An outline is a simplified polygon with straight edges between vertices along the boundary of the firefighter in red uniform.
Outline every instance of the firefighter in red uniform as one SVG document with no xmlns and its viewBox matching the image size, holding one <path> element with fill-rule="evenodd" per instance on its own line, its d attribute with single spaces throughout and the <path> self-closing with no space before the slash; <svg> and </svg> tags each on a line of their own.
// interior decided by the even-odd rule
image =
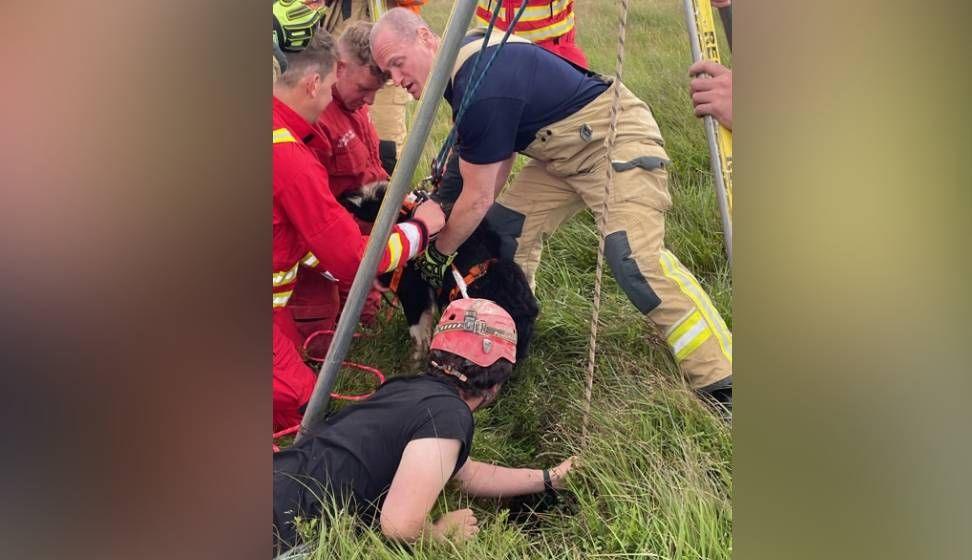
<svg viewBox="0 0 972 560">
<path fill-rule="evenodd" d="M 368 22 L 357 22 L 347 27 L 337 42 L 336 81 L 332 89 L 333 100 L 321 115 L 317 123 L 323 133 L 323 141 L 312 141 L 309 145 L 318 156 L 327 171 L 331 191 L 337 197 L 350 190 L 355 190 L 372 183 L 388 180 L 389 176 L 381 161 L 378 135 L 369 117 L 369 106 L 373 104 L 376 92 L 385 84 L 387 77 L 371 60 L 369 37 L 372 24 Z M 300 335 L 307 341 L 309 355 L 324 356 L 332 338 L 322 332 L 332 329 L 350 288 L 350 284 L 333 282 L 308 269 L 298 271 L 297 286 L 288 304 Z M 362 323 L 367 324 L 373 320 L 380 305 L 381 297 L 379 291 L 373 291 L 366 301 L 361 317 Z M 370 232 L 370 224 L 359 223 L 364 234 Z"/>
<path fill-rule="evenodd" d="M 388 76 L 378 68 L 371 58 L 369 36 L 373 24 L 369 22 L 357 22 L 347 27 L 337 42 L 337 80 L 333 88 L 333 101 L 321 115 L 318 123 L 329 142 L 329 150 L 317 152 L 328 172 L 332 191 L 336 197 L 349 190 L 378 181 L 388 180 L 389 172 L 383 167 L 379 151 L 379 136 L 369 117 L 369 106 L 373 105 L 377 91 L 381 89 Z"/>
<path fill-rule="evenodd" d="M 572 0 L 525 0 L 528 5 L 514 29 L 515 34 L 525 38 L 583 68 L 589 68 L 585 54 L 576 43 L 575 38 L 576 27 Z M 510 23 L 524 0 L 478 0 L 475 16 L 475 21 L 482 26 L 488 25 L 497 1 L 503 5 L 497 18 L 496 27 L 504 31 L 508 29 Z"/>
<path fill-rule="evenodd" d="M 273 114 L 273 349 L 273 422 L 275 430 L 296 425 L 313 390 L 315 375 L 302 361 L 293 341 L 300 340 L 290 315 L 285 308 L 293 292 L 299 268 L 304 267 L 339 281 L 350 282 L 357 271 L 366 242 L 354 220 L 336 200 L 329 187 L 327 171 L 307 145 L 326 141 L 315 122 L 331 100 L 335 57 L 333 40 L 326 32 L 318 32 L 305 49 L 288 57 L 288 68 L 274 85 Z M 388 272 L 422 251 L 427 245 L 430 234 L 435 234 L 443 225 L 444 217 L 438 205 L 426 203 L 417 207 L 413 219 L 395 225 L 376 273 Z"/>
</svg>

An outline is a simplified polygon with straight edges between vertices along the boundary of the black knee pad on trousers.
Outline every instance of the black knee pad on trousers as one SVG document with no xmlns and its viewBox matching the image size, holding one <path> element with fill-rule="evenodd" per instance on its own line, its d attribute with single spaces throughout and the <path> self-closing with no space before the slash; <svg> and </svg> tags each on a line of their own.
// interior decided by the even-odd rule
<svg viewBox="0 0 972 560">
<path fill-rule="evenodd" d="M 625 231 L 619 231 L 609 234 L 605 239 L 605 257 L 617 281 L 629 299 L 641 313 L 647 314 L 661 304 L 661 300 L 652 289 L 640 271 L 636 262 L 631 257 L 630 245 Z"/>
<path fill-rule="evenodd" d="M 518 239 L 521 235 L 525 219 L 524 215 L 494 202 L 484 218 L 488 226 L 499 237 L 499 258 L 504 260 L 513 261 L 518 245 Z"/>
</svg>

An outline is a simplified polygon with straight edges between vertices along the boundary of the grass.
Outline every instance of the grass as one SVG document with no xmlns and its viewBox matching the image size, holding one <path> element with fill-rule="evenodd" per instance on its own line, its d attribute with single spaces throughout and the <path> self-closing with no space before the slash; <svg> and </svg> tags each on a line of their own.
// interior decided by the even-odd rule
<svg viewBox="0 0 972 560">
<path fill-rule="evenodd" d="M 554 509 L 514 522 L 504 502 L 472 500 L 449 489 L 439 501 L 437 512 L 469 505 L 476 510 L 482 529 L 475 540 L 460 546 L 423 543 L 409 551 L 390 544 L 374 532 L 356 530 L 346 515 L 326 527 L 309 527 L 314 558 L 437 559 L 441 558 L 550 559 L 612 558 L 727 559 L 732 551 L 732 444 L 729 430 L 695 399 L 682 382 L 670 353 L 650 326 L 629 303 L 608 272 L 605 277 L 589 438 L 581 438 L 582 407 L 597 241 L 590 213 L 582 213 L 565 224 L 548 242 L 536 281 L 541 310 L 531 357 L 525 361 L 495 407 L 476 414 L 477 429 L 472 456 L 510 466 L 554 466 L 570 454 L 581 454 L 581 465 L 569 483 L 574 496 Z M 713 193 L 702 124 L 691 114 L 686 71 L 690 56 L 680 1 L 643 0 L 630 3 L 623 82 L 652 107 L 675 165 L 669 178 L 675 206 L 667 219 L 667 245 L 695 273 L 730 326 L 732 283 L 722 246 L 721 229 Z M 595 70 L 613 75 L 616 46 L 618 3 L 606 0 L 576 1 L 579 40 Z M 403 318 L 396 316 L 353 344 L 351 359 L 379 367 L 386 373 L 408 373 L 408 337 Z M 442 107 L 415 179 L 427 175 L 429 162 L 448 131 L 447 108 Z M 443 30 L 451 2 L 431 2 L 422 12 L 434 29 Z M 362 375 L 342 375 L 338 389 L 361 390 Z"/>
</svg>

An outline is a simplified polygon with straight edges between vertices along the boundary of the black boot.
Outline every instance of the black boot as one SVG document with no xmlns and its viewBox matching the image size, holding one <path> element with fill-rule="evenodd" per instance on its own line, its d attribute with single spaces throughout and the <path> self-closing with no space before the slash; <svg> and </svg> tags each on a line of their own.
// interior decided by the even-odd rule
<svg viewBox="0 0 972 560">
<path fill-rule="evenodd" d="M 705 387 L 695 390 L 702 400 L 714 408 L 727 422 L 731 422 L 732 418 L 732 375 Z"/>
</svg>

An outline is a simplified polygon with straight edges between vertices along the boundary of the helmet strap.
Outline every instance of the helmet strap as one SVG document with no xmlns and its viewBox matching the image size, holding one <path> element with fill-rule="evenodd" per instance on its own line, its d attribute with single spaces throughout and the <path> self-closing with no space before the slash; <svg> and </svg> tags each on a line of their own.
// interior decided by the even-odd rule
<svg viewBox="0 0 972 560">
<path fill-rule="evenodd" d="M 443 365 L 438 364 L 435 360 L 430 360 L 429 364 L 437 369 L 448 375 L 452 376 L 456 378 L 460 381 L 464 383 L 468 383 L 468 378 L 463 374 L 459 372 L 451 366 Z"/>
</svg>

